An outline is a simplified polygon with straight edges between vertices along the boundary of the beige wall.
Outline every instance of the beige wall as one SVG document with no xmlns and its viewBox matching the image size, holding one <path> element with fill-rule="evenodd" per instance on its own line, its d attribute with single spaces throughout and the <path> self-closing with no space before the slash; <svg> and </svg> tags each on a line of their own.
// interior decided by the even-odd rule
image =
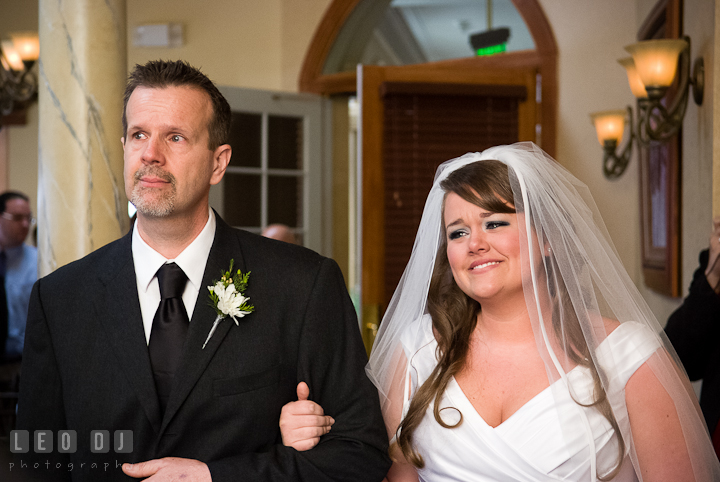
<svg viewBox="0 0 720 482">
<path fill-rule="evenodd" d="M 281 89 L 293 91 L 297 90 L 299 74 L 309 45 L 316 30 L 328 7 L 333 2 L 330 0 L 281 0 L 282 8 L 282 40 L 281 67 L 282 78 Z"/>
<path fill-rule="evenodd" d="M 641 268 L 638 164 L 635 152 L 626 173 L 619 180 L 609 181 L 603 177 L 601 169 L 602 152 L 587 114 L 599 110 L 616 109 L 635 104 L 623 69 L 615 60 L 627 56 L 623 46 L 635 42 L 636 32 L 656 1 L 652 0 L 623 1 L 599 2 L 592 0 L 540 0 L 556 36 L 559 52 L 559 102 L 557 158 L 574 174 L 589 186 L 619 254 L 631 276 L 662 325 L 681 300 L 660 295 L 644 287 Z M 697 252 L 706 246 L 711 220 L 712 186 L 712 89 L 705 89 L 705 102 L 699 107 L 691 102 L 686 115 L 683 137 L 682 258 L 682 286 L 685 294 L 697 263 Z M 705 57 L 706 73 L 712 69 L 714 0 L 685 0 L 685 30 L 692 38 L 693 57 L 700 53 Z"/>
<path fill-rule="evenodd" d="M 139 0 L 127 0 L 128 48 L 128 67 L 154 59 L 184 59 L 201 68 L 216 83 L 230 86 L 274 90 L 297 91 L 297 81 L 306 50 L 330 0 L 205 0 L 201 2 L 194 0 L 155 1 Z M 134 47 L 132 41 L 133 30 L 139 25 L 170 22 L 183 24 L 185 32 L 185 45 L 179 48 L 152 48 Z"/>
</svg>

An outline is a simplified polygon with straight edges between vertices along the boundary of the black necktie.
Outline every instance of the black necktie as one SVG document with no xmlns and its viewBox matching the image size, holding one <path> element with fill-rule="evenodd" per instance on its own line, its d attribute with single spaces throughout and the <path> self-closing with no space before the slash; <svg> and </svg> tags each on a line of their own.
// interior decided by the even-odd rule
<svg viewBox="0 0 720 482">
<path fill-rule="evenodd" d="M 161 300 L 153 321 L 149 343 L 149 353 L 156 387 L 162 412 L 164 414 L 172 387 L 174 375 L 181 358 L 183 344 L 187 333 L 189 322 L 186 310 L 182 300 L 182 296 L 187 280 L 185 273 L 174 262 L 162 266 L 157 273 L 158 283 L 161 296 Z"/>
<path fill-rule="evenodd" d="M 7 257 L 5 251 L 0 251 L 0 363 L 5 359 L 5 350 L 8 337 L 8 315 L 5 282 Z"/>
</svg>

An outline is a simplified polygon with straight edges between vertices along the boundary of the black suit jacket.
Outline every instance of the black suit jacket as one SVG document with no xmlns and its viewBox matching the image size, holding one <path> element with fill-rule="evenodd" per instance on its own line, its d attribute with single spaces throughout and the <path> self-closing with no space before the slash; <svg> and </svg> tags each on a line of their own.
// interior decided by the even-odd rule
<svg viewBox="0 0 720 482">
<path fill-rule="evenodd" d="M 709 284 L 704 272 L 708 264 L 709 252 L 705 250 L 699 254 L 700 267 L 695 271 L 688 296 L 680 307 L 670 316 L 665 331 L 678 354 L 691 380 L 703 380 L 700 404 L 711 435 L 720 421 L 720 298 Z"/>
<path fill-rule="evenodd" d="M 78 439 L 76 454 L 21 454 L 14 469 L 25 476 L 47 476 L 51 480 L 134 480 L 122 475 L 119 464 L 169 456 L 198 459 L 208 464 L 213 480 L 282 481 L 381 480 L 388 469 L 387 440 L 376 391 L 364 373 L 366 357 L 359 333 L 357 319 L 336 263 L 309 250 L 230 228 L 217 216 L 217 229 L 203 279 L 203 287 L 210 286 L 234 259 L 236 268 L 251 272 L 246 293 L 256 310 L 235 324 L 230 318 L 222 321 L 205 349 L 201 349 L 216 316 L 205 289 L 201 289 L 192 317 L 179 368 L 165 414 L 161 419 L 141 318 L 129 234 L 38 281 L 32 292 L 27 328 L 18 415 L 18 430 L 76 430 Z M 282 445 L 278 423 L 282 405 L 296 399 L 296 384 L 306 380 L 313 399 L 337 420 L 329 434 L 313 449 L 302 453 Z M 90 432 L 94 430 L 133 430 L 134 448 L 132 454 L 92 454 Z"/>
</svg>

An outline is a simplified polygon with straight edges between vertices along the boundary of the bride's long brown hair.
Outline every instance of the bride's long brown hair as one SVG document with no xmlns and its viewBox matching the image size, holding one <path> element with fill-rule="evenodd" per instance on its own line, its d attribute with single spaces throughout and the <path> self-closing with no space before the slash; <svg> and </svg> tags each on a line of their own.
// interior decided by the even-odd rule
<svg viewBox="0 0 720 482">
<path fill-rule="evenodd" d="M 476 326 L 481 307 L 479 303 L 463 293 L 454 280 L 447 256 L 447 235 L 444 224 L 444 216 L 440 216 L 442 240 L 439 246 L 429 289 L 427 305 L 438 346 L 436 355 L 439 361 L 428 378 L 418 389 L 412 399 L 407 413 L 398 428 L 397 443 L 406 459 L 417 468 L 424 468 L 424 460 L 414 447 L 412 442 L 413 434 L 423 419 L 430 403 L 434 402 L 433 410 L 434 418 L 442 427 L 450 429 L 459 426 L 463 422 L 462 413 L 457 424 L 449 425 L 440 416 L 441 399 L 451 378 L 462 369 L 467 359 L 471 336 Z M 563 341 L 569 358 L 572 362 L 590 368 L 594 382 L 594 400 L 587 405 L 575 402 L 586 407 L 594 406 L 610 423 L 618 440 L 618 464 L 608 473 L 598 479 L 611 480 L 619 471 L 626 448 L 596 368 L 592 362 L 587 345 L 561 276 L 548 276 L 554 283 L 550 290 L 553 295 L 553 330 L 556 338 Z M 498 213 L 515 213 L 513 192 L 510 184 L 507 164 L 494 160 L 486 160 L 470 164 L 450 174 L 440 185 L 446 194 L 451 192 L 487 211 Z M 563 330 L 559 320 L 564 318 L 572 321 Z M 553 260 L 549 259 L 548 271 L 553 270 Z"/>
</svg>

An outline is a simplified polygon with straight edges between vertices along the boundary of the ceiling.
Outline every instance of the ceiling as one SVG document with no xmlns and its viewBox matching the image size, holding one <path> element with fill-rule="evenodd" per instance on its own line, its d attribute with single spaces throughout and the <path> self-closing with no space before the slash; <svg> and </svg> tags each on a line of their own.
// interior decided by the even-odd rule
<svg viewBox="0 0 720 482">
<path fill-rule="evenodd" d="M 400 15 L 428 62 L 468 56 L 473 54 L 468 38 L 472 34 L 500 27 L 510 27 L 511 35 L 507 47 L 508 51 L 530 49 L 535 48 L 532 38 L 522 18 L 510 0 L 492 0 L 491 24 L 488 25 L 487 0 L 393 0 L 386 15 Z"/>
<path fill-rule="evenodd" d="M 506 51 L 534 49 L 534 42 L 522 18 L 510 0 L 367 0 L 358 4 L 338 36 L 324 69 L 325 74 L 353 70 L 358 63 L 369 65 L 404 65 L 438 61 L 475 55 L 469 41 L 470 35 L 488 30 L 488 1 L 492 2 L 490 28 L 508 27 L 511 31 Z"/>
</svg>

